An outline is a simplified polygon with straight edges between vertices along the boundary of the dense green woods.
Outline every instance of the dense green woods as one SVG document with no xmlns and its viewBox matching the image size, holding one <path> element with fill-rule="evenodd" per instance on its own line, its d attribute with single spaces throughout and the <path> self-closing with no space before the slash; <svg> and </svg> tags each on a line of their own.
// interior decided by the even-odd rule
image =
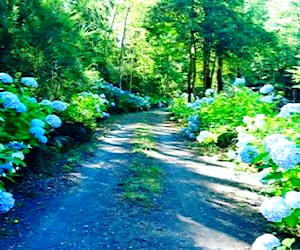
<svg viewBox="0 0 300 250">
<path fill-rule="evenodd" d="M 294 84 L 291 71 L 297 64 L 297 56 L 299 52 L 299 1 L 257 0 L 252 1 L 232 0 L 225 1 L 215 0 L 180 0 L 142 1 L 134 0 L 128 1 L 64 0 L 0 0 L 0 40 L 1 48 L 0 63 L 1 71 L 16 76 L 37 76 L 41 84 L 40 93 L 43 97 L 51 98 L 66 97 L 72 93 L 89 89 L 96 79 L 102 78 L 125 89 L 144 92 L 154 95 L 171 95 L 179 91 L 192 92 L 199 95 L 206 89 L 212 86 L 220 90 L 235 78 L 244 76 L 249 84 L 260 85 L 264 82 L 275 84 L 278 88 L 287 92 L 287 97 L 291 98 L 291 88 Z"/>
</svg>

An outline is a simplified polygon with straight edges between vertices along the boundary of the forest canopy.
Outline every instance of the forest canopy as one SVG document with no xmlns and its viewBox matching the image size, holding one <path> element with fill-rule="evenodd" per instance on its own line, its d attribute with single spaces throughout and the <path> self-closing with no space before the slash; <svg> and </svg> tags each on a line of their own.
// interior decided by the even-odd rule
<svg viewBox="0 0 300 250">
<path fill-rule="evenodd" d="M 0 0 L 0 42 L 1 46 L 0 65 L 2 72 L 6 72 L 15 77 L 33 76 L 38 78 L 40 85 L 39 94 L 46 98 L 67 98 L 74 93 L 91 89 L 96 79 L 103 79 L 123 89 L 155 95 L 163 95 L 172 96 L 178 93 L 186 92 L 201 96 L 205 90 L 212 87 L 220 91 L 236 78 L 245 77 L 248 86 L 261 86 L 268 83 L 273 84 L 290 98 L 292 87 L 299 84 L 299 66 L 300 2 L 295 0 L 282 1 L 276 0 L 152 0 L 145 1 L 133 0 L 105 1 L 87 0 Z"/>
</svg>

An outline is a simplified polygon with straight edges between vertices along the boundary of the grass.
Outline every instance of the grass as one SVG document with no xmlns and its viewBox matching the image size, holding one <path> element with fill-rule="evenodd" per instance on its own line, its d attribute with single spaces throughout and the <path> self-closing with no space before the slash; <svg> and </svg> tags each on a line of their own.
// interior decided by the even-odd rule
<svg viewBox="0 0 300 250">
<path fill-rule="evenodd" d="M 144 126 L 142 127 L 136 128 L 133 139 L 133 152 L 136 153 L 143 153 L 146 151 L 154 151 L 156 147 L 156 144 L 155 139 L 152 134 L 151 132 L 151 128 L 149 127 Z"/>
<path fill-rule="evenodd" d="M 127 179 L 120 183 L 120 185 L 122 188 L 122 194 L 123 198 L 137 203 L 143 206 L 149 207 L 153 203 L 153 199 L 161 193 L 163 188 L 163 172 L 159 166 L 158 167 L 157 161 L 150 157 L 146 156 L 146 152 L 151 150 L 155 150 L 156 144 L 155 140 L 151 132 L 151 128 L 145 125 L 141 125 L 140 127 L 136 128 L 133 138 L 133 159 L 132 163 L 128 167 L 128 174 Z"/>
<path fill-rule="evenodd" d="M 162 179 L 163 173 L 160 167 L 151 162 L 154 159 L 147 159 L 147 164 L 143 164 L 145 159 L 141 158 L 133 162 L 129 167 L 129 177 L 119 185 L 122 186 L 123 192 L 122 196 L 126 199 L 133 201 L 141 202 L 144 205 L 150 205 L 152 199 L 162 191 Z"/>
</svg>

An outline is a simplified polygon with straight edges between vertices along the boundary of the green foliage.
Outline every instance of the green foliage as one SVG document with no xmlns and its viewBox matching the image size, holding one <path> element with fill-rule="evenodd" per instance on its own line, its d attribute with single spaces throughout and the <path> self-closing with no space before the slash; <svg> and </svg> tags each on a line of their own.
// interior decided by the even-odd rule
<svg viewBox="0 0 300 250">
<path fill-rule="evenodd" d="M 170 112 L 172 117 L 173 117 L 177 120 L 183 122 L 181 123 L 186 123 L 188 118 L 194 111 L 192 108 L 187 106 L 187 98 L 183 96 L 183 97 L 174 98 L 173 101 L 170 106 L 169 109 Z"/>
<path fill-rule="evenodd" d="M 99 95 L 90 93 L 80 93 L 82 94 L 77 94 L 72 97 L 70 101 L 70 105 L 66 111 L 65 116 L 66 121 L 73 123 L 80 123 L 87 127 L 94 130 L 97 126 L 97 119 L 105 117 L 105 112 L 107 108 L 106 103 L 105 105 L 106 100 L 100 97 Z"/>
<path fill-rule="evenodd" d="M 235 128 L 243 124 L 243 120 L 244 116 L 254 116 L 258 114 L 268 114 L 270 115 L 275 114 L 276 103 L 269 103 L 261 102 L 260 99 L 262 96 L 258 93 L 256 93 L 247 88 L 237 88 L 234 93 L 222 93 L 218 95 L 215 99 L 213 103 L 209 104 L 203 104 L 198 111 L 198 115 L 202 123 L 202 130 L 207 129 L 213 133 L 219 138 L 217 142 L 221 147 L 225 147 L 231 144 L 236 137 L 236 133 Z"/>
</svg>

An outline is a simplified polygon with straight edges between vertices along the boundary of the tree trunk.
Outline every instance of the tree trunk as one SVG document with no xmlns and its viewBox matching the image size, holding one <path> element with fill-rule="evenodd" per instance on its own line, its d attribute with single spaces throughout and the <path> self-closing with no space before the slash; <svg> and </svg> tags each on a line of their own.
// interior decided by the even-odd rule
<svg viewBox="0 0 300 250">
<path fill-rule="evenodd" d="M 122 37 L 120 50 L 119 67 L 119 88 L 122 89 L 123 71 L 125 67 L 124 62 L 124 58 L 125 50 L 126 48 L 124 42 L 125 44 L 126 33 L 127 27 L 127 23 L 129 14 L 131 7 L 131 6 L 127 8 L 127 10 L 126 15 L 124 21 L 124 25 Z"/>
<path fill-rule="evenodd" d="M 223 76 L 223 59 L 221 55 L 219 55 L 218 58 L 218 62 L 217 77 L 217 82 L 218 92 L 222 91 L 224 87 Z"/>
<path fill-rule="evenodd" d="M 212 79 L 210 75 L 210 63 L 211 49 L 209 44 L 210 43 L 204 40 L 203 45 L 203 80 L 204 92 L 206 91 L 204 90 L 211 88 L 212 84 Z"/>
</svg>

